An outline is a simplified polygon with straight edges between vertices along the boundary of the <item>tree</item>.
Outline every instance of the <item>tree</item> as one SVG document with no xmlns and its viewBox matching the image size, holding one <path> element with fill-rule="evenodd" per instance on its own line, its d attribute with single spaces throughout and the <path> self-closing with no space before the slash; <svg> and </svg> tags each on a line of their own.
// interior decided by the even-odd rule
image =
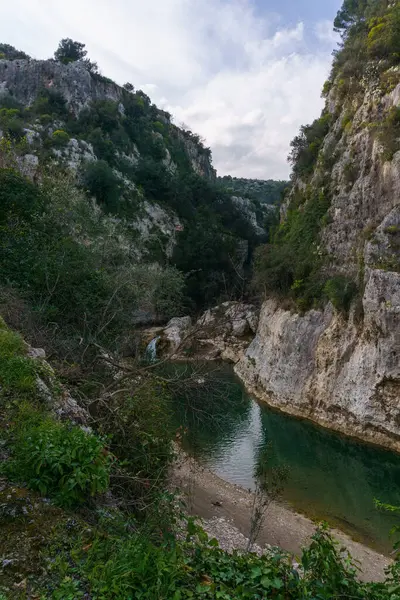
<svg viewBox="0 0 400 600">
<path fill-rule="evenodd" d="M 91 59 L 85 58 L 87 59 L 83 60 L 83 63 L 85 67 L 90 73 L 95 75 L 98 74 L 99 74 L 99 69 L 98 64 L 94 61 L 89 60 Z"/>
<path fill-rule="evenodd" d="M 258 459 L 255 472 L 256 488 L 253 494 L 253 498 L 251 518 L 249 535 L 247 547 L 247 551 L 251 552 L 254 545 L 261 531 L 265 518 L 267 512 L 271 504 L 280 498 L 284 490 L 284 487 L 288 479 L 289 473 L 287 466 L 271 466 L 271 453 L 272 447 L 269 443 L 266 448 L 262 450 Z"/>
<path fill-rule="evenodd" d="M 345 0 L 341 8 L 338 12 L 334 22 L 335 31 L 341 32 L 345 32 L 348 28 L 355 24 L 360 17 L 360 13 L 363 14 L 366 4 L 365 0 Z"/>
<path fill-rule="evenodd" d="M 129 92 L 133 92 L 134 91 L 134 87 L 132 83 L 128 82 L 126 82 L 123 86 L 125 90 Z"/>
<path fill-rule="evenodd" d="M 56 60 L 65 64 L 78 61 L 79 60 L 83 60 L 87 54 L 87 51 L 83 48 L 85 48 L 85 44 L 75 41 L 70 38 L 65 38 L 60 41 L 58 48 L 55 53 L 54 56 Z"/>
<path fill-rule="evenodd" d="M 9 60 L 25 59 L 29 59 L 31 57 L 25 53 L 8 44 L 0 43 L 0 58 L 3 58 Z"/>
<path fill-rule="evenodd" d="M 116 209 L 119 198 L 119 182 L 111 167 L 103 160 L 90 162 L 86 165 L 83 176 L 83 181 L 84 185 L 90 194 L 95 196 L 97 201 L 101 204 L 103 204 L 106 210 L 112 211 Z"/>
</svg>

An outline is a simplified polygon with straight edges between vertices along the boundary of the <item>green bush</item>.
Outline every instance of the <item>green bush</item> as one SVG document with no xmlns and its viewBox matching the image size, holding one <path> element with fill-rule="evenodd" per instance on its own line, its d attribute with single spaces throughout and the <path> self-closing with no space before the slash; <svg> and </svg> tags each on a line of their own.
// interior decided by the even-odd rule
<svg viewBox="0 0 400 600">
<path fill-rule="evenodd" d="M 44 125 L 47 125 L 51 123 L 52 121 L 52 116 L 49 114 L 43 114 L 39 116 L 40 123 Z"/>
<path fill-rule="evenodd" d="M 369 20 L 369 30 L 367 44 L 369 55 L 378 59 L 387 59 L 393 64 L 399 63 L 400 57 L 400 6 L 395 2 L 383 16 L 376 16 Z"/>
<path fill-rule="evenodd" d="M 70 139 L 69 135 L 66 131 L 62 130 L 57 130 L 55 131 L 54 131 L 51 138 L 54 145 L 59 148 L 63 147 L 67 145 Z"/>
<path fill-rule="evenodd" d="M 100 160 L 87 163 L 84 168 L 83 177 L 83 184 L 89 194 L 94 196 L 99 203 L 103 205 L 106 210 L 112 212 L 116 212 L 120 195 L 120 190 L 119 181 L 112 169 L 105 160 Z"/>
<path fill-rule="evenodd" d="M 329 198 L 322 189 L 318 192 L 308 191 L 305 195 L 297 190 L 294 195 L 285 221 L 278 227 L 271 240 L 271 244 L 257 248 L 255 255 L 254 272 L 254 283 L 258 289 L 292 297 L 301 309 L 306 309 L 319 304 L 322 298 L 323 280 L 320 272 L 323 261 L 323 256 L 318 244 L 321 230 L 323 226 L 324 218 L 330 205 Z"/>
<path fill-rule="evenodd" d="M 37 490 L 43 495 L 51 495 L 61 506 L 70 507 L 82 503 L 91 497 L 108 489 L 112 457 L 104 448 L 104 441 L 95 435 L 84 431 L 80 427 L 65 423 L 58 422 L 24 406 L 17 417 L 15 429 L 12 433 L 11 447 L 12 457 L 6 466 L 6 472 L 11 479 L 25 482 L 32 490 Z"/>
<path fill-rule="evenodd" d="M 152 540 L 149 531 L 118 535 L 114 530 L 92 536 L 83 549 L 81 539 L 60 559 L 53 560 L 53 571 L 57 570 L 62 581 L 58 589 L 68 590 L 73 598 L 78 598 L 88 592 L 99 600 L 125 600 L 129 598 L 140 598 L 144 600 L 181 600 L 200 598 L 207 600 L 255 600 L 259 599 L 290 600 L 331 600 L 341 598 L 345 600 L 398 600 L 398 561 L 390 568 L 387 580 L 382 583 L 365 583 L 357 580 L 358 567 L 345 550 L 339 547 L 323 523 L 312 537 L 310 545 L 304 549 L 297 569 L 292 564 L 292 558 L 278 549 L 273 549 L 262 556 L 236 551 L 229 553 L 219 549 L 217 540 L 210 538 L 189 518 L 186 539 L 170 540 L 161 535 L 158 542 Z M 59 594 L 52 598 L 70 598 Z M 68 566 L 71 562 L 75 565 L 73 570 Z"/>
<path fill-rule="evenodd" d="M 328 133 L 332 117 L 329 113 L 325 113 L 320 118 L 315 120 L 311 125 L 302 126 L 299 135 L 295 137 L 291 144 L 291 152 L 289 156 L 289 161 L 292 165 L 294 174 L 300 176 L 307 176 L 311 174 L 314 168 L 321 147 L 325 137 Z"/>
<path fill-rule="evenodd" d="M 376 129 L 379 140 L 384 148 L 383 157 L 386 160 L 391 160 L 393 156 L 400 148 L 399 138 L 400 136 L 400 107 L 392 107 L 384 120 L 380 123 L 378 123 Z"/>
<path fill-rule="evenodd" d="M 49 114 L 54 118 L 64 118 L 68 117 L 68 110 L 65 99 L 61 92 L 44 88 L 40 92 L 33 103 L 30 108 L 31 114 L 39 116 L 45 114 Z"/>
<path fill-rule="evenodd" d="M 12 139 L 17 141 L 21 140 L 24 135 L 24 128 L 22 119 L 20 118 L 21 114 L 19 108 L 0 108 L 0 127 L 5 135 Z"/>
<path fill-rule="evenodd" d="M 325 283 L 324 292 L 327 297 L 332 303 L 336 309 L 346 312 L 349 310 L 352 301 L 357 291 L 357 287 L 354 281 L 343 276 L 337 276 L 330 279 Z"/>
<path fill-rule="evenodd" d="M 30 57 L 25 53 L 8 44 L 2 43 L 0 43 L 0 53 L 4 55 L 4 57 L 8 60 L 14 60 L 29 59 Z"/>
<path fill-rule="evenodd" d="M 0 385 L 1 395 L 12 395 L 35 391 L 36 371 L 34 361 L 26 357 L 26 346 L 22 338 L 17 334 L 5 327 L 4 323 L 0 318 Z"/>
</svg>

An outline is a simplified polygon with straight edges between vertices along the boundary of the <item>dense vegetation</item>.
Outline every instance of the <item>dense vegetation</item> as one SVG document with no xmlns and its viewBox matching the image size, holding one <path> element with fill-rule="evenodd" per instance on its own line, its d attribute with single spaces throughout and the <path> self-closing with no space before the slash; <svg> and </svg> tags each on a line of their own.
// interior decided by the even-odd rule
<svg viewBox="0 0 400 600">
<path fill-rule="evenodd" d="M 127 238 L 132 236 L 131 220 L 139 220 L 143 216 L 143 200 L 159 205 L 170 215 L 176 215 L 182 224 L 171 240 L 154 231 L 143 250 L 147 262 L 157 262 L 164 266 L 168 262 L 185 274 L 185 310 L 198 310 L 205 306 L 238 294 L 242 288 L 242 266 L 248 257 L 243 255 L 243 239 L 249 242 L 250 254 L 258 239 L 252 227 L 240 210 L 231 200 L 229 193 L 216 184 L 210 162 L 211 153 L 198 136 L 190 131 L 177 128 L 172 122 L 169 114 L 157 108 L 145 93 L 127 83 L 119 92 L 121 101 L 95 100 L 78 113 L 70 110 L 59 90 L 43 88 L 29 107 L 19 105 L 11 95 L 1 96 L 0 101 L 0 126 L 11 141 L 22 145 L 26 127 L 34 131 L 34 139 L 22 149 L 22 154 L 33 151 L 38 155 L 41 169 L 54 165 L 56 159 L 60 168 L 67 166 L 74 140 L 78 141 L 77 150 L 82 157 L 79 165 L 77 183 L 89 198 L 94 197 L 106 216 L 124 221 Z M 61 41 L 54 58 L 65 65 L 74 61 L 90 72 L 92 77 L 107 81 L 88 58 L 83 44 L 67 39 Z M 92 146 L 96 160 L 88 159 L 87 144 Z M 176 249 L 171 258 L 165 249 L 172 245 Z M 195 169 L 192 163 L 191 155 L 196 156 L 199 166 Z M 190 264 L 195 249 L 196 255 L 196 266 Z M 6 57 L 19 56 L 17 50 L 13 55 L 9 50 Z M 212 242 L 215 252 L 206 247 Z"/>
<path fill-rule="evenodd" d="M 1 559 L 0 599 L 19 600 L 29 597 L 45 600 L 73 600 L 88 597 L 104 600 L 147 599 L 151 600 L 196 598 L 233 600 L 237 598 L 290 600 L 356 598 L 363 600 L 399 600 L 399 563 L 395 562 L 388 571 L 386 583 L 371 584 L 360 583 L 357 578 L 357 567 L 345 551 L 339 548 L 324 524 L 320 526 L 299 559 L 299 566 L 294 566 L 291 557 L 278 549 L 269 550 L 264 556 L 237 552 L 230 554 L 220 549 L 216 540 L 209 538 L 194 520 L 186 516 L 173 494 L 164 491 L 166 473 L 173 457 L 172 444 L 173 432 L 169 425 L 165 369 L 149 377 L 140 365 L 130 380 L 125 378 L 124 388 L 100 397 L 90 406 L 92 430 L 58 420 L 43 399 L 43 385 L 37 386 L 38 376 L 54 399 L 61 398 L 66 391 L 47 363 L 27 356 L 24 341 L 0 322 L 0 447 L 8 449 L 0 468 L 0 474 L 7 477 L 10 483 L 2 479 L 0 491 L 0 553 Z M 36 492 L 48 497 L 44 502 Z"/>
<path fill-rule="evenodd" d="M 265 204 L 278 205 L 280 204 L 285 190 L 288 186 L 290 182 L 284 181 L 268 180 L 250 179 L 227 176 L 218 177 L 218 182 L 234 195 L 242 196 Z"/>
<path fill-rule="evenodd" d="M 5 134 L 0 146 L 0 310 L 12 329 L 0 320 L 0 600 L 72 600 L 88 598 L 95 600 L 182 600 L 186 598 L 223 599 L 327 600 L 333 599 L 400 600 L 399 560 L 390 567 L 385 583 L 367 584 L 357 581 L 357 568 L 349 556 L 337 547 L 325 526 L 321 525 L 295 566 L 290 556 L 275 548 L 261 557 L 250 553 L 225 553 L 184 513 L 177 497 L 167 489 L 168 474 L 175 457 L 173 442 L 183 434 L 174 430 L 170 413 L 172 387 L 185 383 L 143 360 L 134 326 L 134 311 L 146 309 L 164 319 L 177 313 L 185 303 L 196 309 L 231 294 L 242 280 L 236 251 L 243 240 L 255 247 L 254 233 L 225 190 L 195 173 L 188 157 L 187 145 L 192 143 L 206 160 L 211 154 L 194 134 L 176 129 L 167 114 L 157 109 L 146 95 L 125 84 L 122 111 L 118 102 L 97 101 L 74 116 L 60 93 L 43 89 L 30 108 L 19 106 L 12 97 L 1 98 L 0 125 Z M 344 276 L 321 277 L 324 258 L 317 241 L 331 201 L 329 185 L 324 179 L 318 189 L 308 186 L 293 191 L 286 221 L 275 227 L 271 243 L 258 251 L 256 276 L 260 285 L 293 298 L 305 309 L 323 297 L 347 311 L 354 289 Z M 128 224 L 140 213 L 144 197 L 177 214 L 183 226 L 171 257 L 164 250 L 167 241 L 158 237 L 139 263 L 134 251 L 138 235 Z M 336 25 L 344 28 L 345 45 L 368 26 L 367 51 L 379 53 L 374 26 L 394 45 L 396 8 L 367 17 L 372 5 L 388 7 L 388 3 L 346 1 Z M 330 122 L 326 115 L 303 129 L 291 148 L 296 173 L 308 184 Z M 65 168 L 72 137 L 84 149 L 91 143 L 97 159 L 79 165 L 76 177 Z M 87 61 L 83 44 L 62 40 L 55 58 L 63 63 Z M 25 128 L 30 125 L 37 134 L 28 150 L 39 155 L 41 166 L 33 179 L 24 176 L 24 158 L 28 152 Z M 45 361 L 30 356 L 24 340 L 13 329 L 19 329 L 31 343 L 44 346 L 56 371 Z M 25 57 L 3 45 L 4 58 L 14 60 Z M 92 65 L 84 63 L 92 77 L 103 78 Z M 68 390 L 80 401 L 77 412 Z M 384 60 L 396 61 L 392 49 Z"/>
</svg>

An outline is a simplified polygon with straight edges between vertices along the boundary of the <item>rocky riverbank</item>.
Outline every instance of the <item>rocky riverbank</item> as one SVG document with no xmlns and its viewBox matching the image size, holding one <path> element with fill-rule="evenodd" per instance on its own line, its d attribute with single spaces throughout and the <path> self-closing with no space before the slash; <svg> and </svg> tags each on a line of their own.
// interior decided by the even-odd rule
<svg viewBox="0 0 400 600">
<path fill-rule="evenodd" d="M 177 486 L 184 494 L 189 512 L 202 518 L 205 530 L 211 537 L 215 537 L 223 548 L 229 551 L 233 549 L 245 549 L 249 530 L 252 499 L 252 493 L 238 486 L 226 482 L 207 469 L 202 467 L 193 459 L 184 456 L 179 462 L 173 473 L 172 485 Z M 258 549 L 264 549 L 270 546 L 278 546 L 297 557 L 317 527 L 314 522 L 280 503 L 273 503 L 269 510 L 258 541 Z M 360 579 L 367 581 L 383 581 L 384 571 L 390 562 L 389 558 L 353 540 L 347 535 L 337 530 L 333 530 L 334 535 L 341 545 L 345 546 L 360 565 Z"/>
</svg>

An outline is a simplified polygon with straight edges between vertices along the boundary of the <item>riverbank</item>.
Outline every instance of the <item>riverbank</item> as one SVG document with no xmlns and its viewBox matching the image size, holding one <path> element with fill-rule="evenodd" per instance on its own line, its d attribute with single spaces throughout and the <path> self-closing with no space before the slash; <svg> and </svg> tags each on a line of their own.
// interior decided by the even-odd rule
<svg viewBox="0 0 400 600">
<path fill-rule="evenodd" d="M 173 482 L 185 495 L 189 512 L 202 518 L 207 532 L 218 539 L 222 547 L 228 550 L 235 548 L 245 549 L 250 522 L 252 495 L 250 491 L 225 481 L 207 469 L 203 468 L 193 459 L 186 457 L 180 460 L 174 471 Z M 278 546 L 296 556 L 300 554 L 301 550 L 315 530 L 315 524 L 308 518 L 295 512 L 283 504 L 273 503 L 268 512 L 258 542 L 261 547 L 268 545 Z M 332 529 L 334 536 L 351 554 L 360 564 L 360 579 L 367 581 L 380 581 L 384 579 L 384 570 L 390 564 L 390 559 L 363 545 L 354 541 L 347 535 L 338 530 Z"/>
</svg>

